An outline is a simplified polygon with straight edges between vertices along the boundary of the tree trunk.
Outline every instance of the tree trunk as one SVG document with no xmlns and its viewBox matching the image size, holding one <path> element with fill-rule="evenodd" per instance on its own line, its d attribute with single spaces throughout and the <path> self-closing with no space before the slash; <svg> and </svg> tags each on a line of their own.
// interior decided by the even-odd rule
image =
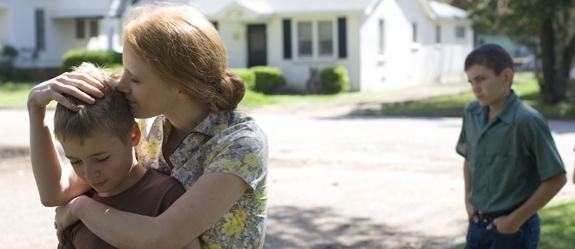
<svg viewBox="0 0 575 249">
<path fill-rule="evenodd" d="M 540 35 L 543 82 L 539 82 L 541 89 L 541 93 L 545 102 L 552 104 L 560 103 L 566 99 L 566 92 L 570 65 L 573 57 L 572 55 L 565 54 L 566 48 L 557 43 L 557 35 L 551 18 L 546 18 L 542 24 Z"/>
</svg>

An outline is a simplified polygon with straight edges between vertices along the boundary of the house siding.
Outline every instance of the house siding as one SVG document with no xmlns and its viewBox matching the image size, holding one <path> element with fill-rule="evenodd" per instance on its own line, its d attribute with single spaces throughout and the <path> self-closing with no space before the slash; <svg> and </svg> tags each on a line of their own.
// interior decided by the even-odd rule
<svg viewBox="0 0 575 249">
<path fill-rule="evenodd" d="M 361 44 L 361 91 L 376 91 L 391 87 L 402 87 L 420 84 L 464 81 L 463 61 L 465 57 L 472 49 L 472 32 L 469 23 L 463 22 L 433 20 L 427 16 L 418 1 L 383 1 L 365 20 L 362 26 L 361 35 L 362 39 Z M 385 52 L 381 54 L 373 51 L 378 51 L 378 27 L 380 18 L 385 21 Z M 465 26 L 466 35 L 464 39 L 455 38 L 455 28 L 458 24 Z M 436 24 L 441 26 L 441 43 L 436 43 Z M 413 42 L 413 22 L 417 27 L 417 41 Z"/>
<path fill-rule="evenodd" d="M 88 29 L 86 39 L 76 39 L 75 32 L 75 23 L 74 18 L 79 17 L 100 18 L 99 23 L 99 34 L 102 34 L 102 28 L 104 23 L 101 18 L 106 14 L 110 6 L 111 0 L 98 1 L 84 0 L 47 0 L 43 1 L 35 0 L 20 0 L 7 2 L 5 7 L 0 9 L 0 25 L 4 25 L 4 27 L 0 26 L 0 42 L 4 44 L 9 44 L 15 47 L 19 51 L 19 55 L 16 62 L 17 66 L 23 68 L 51 68 L 60 66 L 62 55 L 67 51 L 74 48 L 79 48 L 98 47 L 97 42 L 98 38 L 90 38 Z M 44 11 L 44 48 L 37 52 L 37 58 L 33 58 L 34 51 L 36 48 L 36 25 L 35 12 L 40 9 Z M 99 37 L 100 41 L 106 37 Z M 5 21 L 1 20 L 3 17 Z"/>
</svg>

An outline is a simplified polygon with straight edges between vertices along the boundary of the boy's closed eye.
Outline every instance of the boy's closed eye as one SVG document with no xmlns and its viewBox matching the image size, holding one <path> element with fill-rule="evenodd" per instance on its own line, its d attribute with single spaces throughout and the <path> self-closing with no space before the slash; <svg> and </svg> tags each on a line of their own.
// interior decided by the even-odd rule
<svg viewBox="0 0 575 249">
<path fill-rule="evenodd" d="M 108 160 L 110 156 L 108 154 L 108 156 L 96 158 L 94 159 L 98 162 L 103 162 L 107 160 L 107 158 Z"/>
</svg>

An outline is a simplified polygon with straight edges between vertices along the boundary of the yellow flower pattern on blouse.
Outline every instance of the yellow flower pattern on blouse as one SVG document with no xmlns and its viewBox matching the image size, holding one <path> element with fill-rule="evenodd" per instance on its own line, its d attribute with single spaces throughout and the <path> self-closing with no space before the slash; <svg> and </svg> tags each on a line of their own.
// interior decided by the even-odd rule
<svg viewBox="0 0 575 249">
<path fill-rule="evenodd" d="M 142 132 L 142 140 L 137 148 L 138 159 L 153 167 L 170 174 L 188 188 L 204 174 L 211 173 L 227 173 L 235 175 L 244 180 L 250 187 L 232 208 L 211 227 L 198 238 L 203 249 L 234 249 L 238 248 L 253 249 L 263 248 L 264 241 L 267 198 L 266 186 L 268 153 L 266 136 L 250 117 L 240 112 L 231 111 L 211 114 L 199 124 L 194 129 L 180 144 L 176 150 L 169 157 L 169 165 L 162 153 L 161 146 L 167 138 L 171 129 L 170 122 L 163 116 L 157 117 L 153 120 L 139 120 L 140 128 Z"/>
</svg>

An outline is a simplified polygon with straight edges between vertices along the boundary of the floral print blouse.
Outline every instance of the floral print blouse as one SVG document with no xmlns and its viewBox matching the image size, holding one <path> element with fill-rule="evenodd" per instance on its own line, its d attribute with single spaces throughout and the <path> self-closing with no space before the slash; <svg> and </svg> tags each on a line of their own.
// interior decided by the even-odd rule
<svg viewBox="0 0 575 249">
<path fill-rule="evenodd" d="M 164 116 L 159 116 L 153 120 L 140 120 L 139 124 L 142 132 L 142 140 L 136 149 L 139 161 L 144 162 L 152 167 L 172 175 L 188 189 L 204 174 L 211 173 L 228 173 L 239 177 L 245 181 L 250 187 L 233 207 L 210 228 L 199 237 L 202 249 L 247 248 L 262 248 L 265 234 L 266 205 L 267 201 L 266 181 L 267 173 L 268 149 L 266 134 L 254 123 L 253 119 L 242 113 L 234 111 L 211 113 L 186 136 L 169 158 L 172 167 L 167 163 L 162 153 L 161 145 L 170 133 L 171 125 Z"/>
</svg>

